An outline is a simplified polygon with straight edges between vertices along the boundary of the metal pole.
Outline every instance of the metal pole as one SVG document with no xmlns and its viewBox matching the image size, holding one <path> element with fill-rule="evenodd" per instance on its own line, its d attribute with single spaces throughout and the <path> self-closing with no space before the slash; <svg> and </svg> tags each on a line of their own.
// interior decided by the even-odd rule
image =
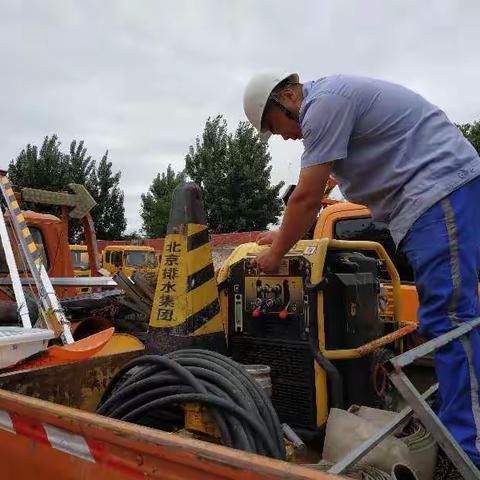
<svg viewBox="0 0 480 480">
<path fill-rule="evenodd" d="M 476 480 L 480 479 L 480 472 L 456 441 L 427 403 L 418 392 L 405 374 L 400 370 L 396 370 L 389 373 L 389 378 L 404 398 L 409 404 L 416 415 L 429 431 L 447 455 L 465 480 Z"/>
<path fill-rule="evenodd" d="M 111 277 L 49 277 L 50 281 L 53 286 L 70 287 L 117 287 L 118 285 L 116 281 Z M 23 277 L 20 279 L 22 286 L 35 286 L 35 281 L 31 278 Z M 12 285 L 12 280 L 9 278 L 0 278 L 0 286 L 8 286 Z"/>
<path fill-rule="evenodd" d="M 0 207 L 0 236 L 5 254 L 5 256 L 9 271 L 12 285 L 20 317 L 24 328 L 32 328 L 31 322 L 27 305 L 17 267 L 12 247 L 6 226 L 2 209 Z"/>
<path fill-rule="evenodd" d="M 450 342 L 468 333 L 472 330 L 480 326 L 480 318 L 477 318 L 468 322 L 464 322 L 454 329 L 440 336 L 422 344 L 388 361 L 393 367 L 395 369 L 400 369 L 412 363 L 419 358 L 423 357 L 444 346 Z"/>
</svg>

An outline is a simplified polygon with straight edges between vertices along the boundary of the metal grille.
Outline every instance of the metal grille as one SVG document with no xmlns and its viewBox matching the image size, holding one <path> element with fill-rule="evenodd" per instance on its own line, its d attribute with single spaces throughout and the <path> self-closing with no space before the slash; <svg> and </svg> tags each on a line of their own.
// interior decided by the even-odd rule
<svg viewBox="0 0 480 480">
<path fill-rule="evenodd" d="M 316 429 L 316 401 L 314 375 L 314 361 L 307 343 L 262 339 L 245 336 L 232 336 L 231 341 L 231 350 L 233 359 L 243 364 L 262 364 L 271 366 L 272 392 L 272 402 L 282 422 L 288 423 L 291 427 L 312 430 Z"/>
</svg>

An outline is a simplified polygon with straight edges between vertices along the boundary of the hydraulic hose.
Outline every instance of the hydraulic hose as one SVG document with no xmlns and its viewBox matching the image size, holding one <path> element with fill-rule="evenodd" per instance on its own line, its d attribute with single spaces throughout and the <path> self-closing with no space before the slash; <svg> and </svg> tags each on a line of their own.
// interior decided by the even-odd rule
<svg viewBox="0 0 480 480">
<path fill-rule="evenodd" d="M 325 358 L 317 348 L 310 332 L 309 337 L 309 344 L 315 360 L 320 367 L 325 370 L 329 384 L 330 398 L 331 399 L 330 403 L 331 407 L 343 409 L 345 408 L 343 391 L 343 381 L 339 371 L 327 358 Z"/>
<path fill-rule="evenodd" d="M 285 459 L 285 449 L 282 427 L 270 400 L 261 387 L 243 366 L 218 353 L 199 349 L 184 349 L 164 355 L 145 355 L 129 362 L 117 373 L 108 386 L 97 408 L 97 413 L 114 418 L 173 431 L 184 427 L 183 405 L 190 403 L 200 404 L 206 408 L 218 428 L 223 444 L 227 446 L 280 459 Z"/>
</svg>

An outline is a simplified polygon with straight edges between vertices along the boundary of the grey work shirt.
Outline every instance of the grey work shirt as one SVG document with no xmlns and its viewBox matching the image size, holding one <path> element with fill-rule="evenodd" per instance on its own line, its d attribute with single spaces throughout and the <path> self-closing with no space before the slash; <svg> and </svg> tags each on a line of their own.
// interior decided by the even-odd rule
<svg viewBox="0 0 480 480">
<path fill-rule="evenodd" d="M 304 97 L 299 116 L 305 147 L 301 162 L 301 168 L 334 161 L 333 174 L 344 196 L 350 201 L 368 206 L 375 220 L 387 223 L 395 243 L 399 244 L 417 218 L 434 204 L 462 185 L 480 175 L 480 159 L 474 148 L 448 119 L 444 112 L 407 88 L 381 80 L 344 75 L 336 75 L 303 84 Z"/>
</svg>

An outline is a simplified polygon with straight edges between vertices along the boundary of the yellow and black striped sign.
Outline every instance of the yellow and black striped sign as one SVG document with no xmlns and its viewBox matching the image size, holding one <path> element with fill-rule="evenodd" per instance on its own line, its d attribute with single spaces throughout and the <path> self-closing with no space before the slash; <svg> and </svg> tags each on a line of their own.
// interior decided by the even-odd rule
<svg viewBox="0 0 480 480">
<path fill-rule="evenodd" d="M 12 185 L 7 176 L 1 176 L 1 186 L 5 199 L 9 204 L 9 209 L 19 226 L 23 239 L 25 242 L 29 253 L 36 264 L 38 265 L 42 263 L 42 258 L 41 254 L 33 240 L 32 236 L 15 196 Z"/>
<path fill-rule="evenodd" d="M 173 233 L 166 235 L 150 322 L 150 326 L 160 328 L 163 332 L 172 335 L 193 336 L 222 332 L 223 328 L 220 312 L 220 307 L 208 231 L 205 225 L 189 223 L 182 229 L 186 234 Z"/>
</svg>

